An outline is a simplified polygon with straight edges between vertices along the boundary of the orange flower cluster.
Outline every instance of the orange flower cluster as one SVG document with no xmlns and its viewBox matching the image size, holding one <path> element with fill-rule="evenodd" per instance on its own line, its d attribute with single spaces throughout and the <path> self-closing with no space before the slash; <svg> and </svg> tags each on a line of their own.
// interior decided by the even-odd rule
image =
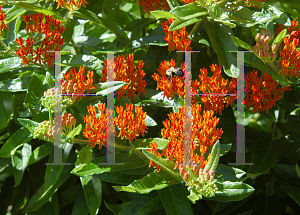
<svg viewBox="0 0 300 215">
<path fill-rule="evenodd" d="M 86 78 L 84 75 L 85 71 L 85 67 L 80 65 L 78 73 L 75 70 L 75 68 L 72 68 L 64 74 L 63 75 L 65 80 L 61 80 L 62 88 L 62 94 L 74 94 L 76 95 L 72 95 L 73 100 L 75 98 L 76 100 L 76 96 L 78 96 L 78 100 L 80 100 L 80 95 L 77 94 L 84 94 L 84 92 L 90 93 L 90 90 L 97 88 L 93 85 L 93 71 L 88 70 Z"/>
<path fill-rule="evenodd" d="M 119 137 L 120 135 L 123 140 L 124 136 L 132 142 L 140 133 L 144 136 L 145 129 L 147 128 L 145 124 L 145 120 L 147 113 L 142 111 L 142 107 L 138 106 L 135 106 L 135 110 L 136 116 L 132 113 L 133 109 L 133 104 L 128 105 L 127 103 L 126 105 L 126 111 L 125 109 L 124 111 L 122 106 L 118 107 L 116 107 L 116 112 L 118 113 L 118 117 L 115 118 L 115 124 L 120 127 L 120 132 L 118 136 Z"/>
<path fill-rule="evenodd" d="M 107 114 L 106 116 L 107 111 L 105 108 L 105 104 L 98 104 L 98 109 L 101 113 L 99 118 L 96 117 L 96 111 L 95 107 L 91 105 L 87 107 L 90 116 L 88 116 L 84 117 L 85 129 L 83 133 L 84 137 L 85 137 L 90 140 L 88 145 L 92 144 L 95 147 L 96 144 L 99 144 L 99 149 L 101 149 L 103 143 L 106 147 L 107 146 L 106 141 L 106 135 L 108 126 L 107 125 Z M 109 132 L 110 135 L 113 132 Z"/>
<path fill-rule="evenodd" d="M 287 33 L 291 34 L 290 35 L 285 37 L 283 43 L 282 47 L 280 51 L 280 60 L 278 64 L 278 68 L 281 64 L 282 66 L 281 70 L 279 74 L 283 73 L 283 78 L 287 75 L 291 77 L 291 78 L 295 75 L 298 79 L 299 77 L 300 63 L 300 51 L 298 50 L 297 49 L 299 45 L 300 35 L 300 29 L 296 26 L 298 26 L 298 21 L 292 21 L 292 23 L 291 27 L 287 29 Z M 276 32 L 276 33 L 281 31 L 282 29 L 282 25 L 279 25 L 279 27 Z M 293 28 L 298 28 L 295 30 Z"/>
<path fill-rule="evenodd" d="M 214 113 L 213 111 L 204 110 L 201 116 L 201 105 L 197 104 L 192 106 L 192 138 L 191 142 L 192 146 L 192 161 L 200 165 L 199 168 L 204 168 L 207 164 L 210 157 L 210 152 L 206 159 L 204 156 L 210 146 L 210 151 L 214 144 L 220 139 L 223 132 L 222 129 L 217 129 L 216 127 L 219 121 L 218 117 L 213 117 Z M 185 136 L 184 127 L 184 108 L 180 107 L 178 113 L 173 112 L 168 115 L 170 120 L 167 120 L 163 122 L 164 127 L 161 131 L 162 138 L 170 140 L 168 146 L 161 154 L 157 152 L 157 143 L 151 143 L 151 149 L 148 149 L 148 151 L 153 153 L 159 157 L 165 156 L 168 159 L 177 163 L 175 168 L 180 164 L 184 163 L 184 134 Z M 150 165 L 156 166 L 150 161 Z"/>
<path fill-rule="evenodd" d="M 113 117 L 113 110 L 105 110 L 105 104 L 98 104 L 98 109 L 101 113 L 99 118 L 96 117 L 96 110 L 94 106 L 90 105 L 88 108 L 89 116 L 84 117 L 85 127 L 83 134 L 85 137 L 89 139 L 89 144 L 95 145 L 99 143 L 99 149 L 101 149 L 103 143 L 106 147 L 106 133 L 108 137 L 113 133 L 112 129 L 108 128 L 107 123 L 107 113 L 109 117 Z M 131 103 L 130 105 L 126 104 L 126 110 L 123 110 L 123 106 L 116 107 L 116 111 L 119 115 L 114 118 L 114 124 L 118 126 L 120 129 L 119 137 L 120 135 L 123 140 L 124 136 L 132 142 L 133 138 L 135 139 L 141 133 L 144 137 L 144 132 L 146 132 L 145 118 L 147 113 L 142 111 L 142 107 L 136 106 L 135 109 L 136 116 L 132 113 L 133 109 L 133 105 Z"/>
<path fill-rule="evenodd" d="M 166 20 L 162 25 L 165 35 L 164 39 L 167 43 L 168 41 L 168 50 L 170 50 L 170 47 L 173 51 L 176 50 L 180 50 L 184 51 L 191 50 L 193 49 L 190 47 L 191 42 L 188 38 L 187 36 L 188 34 L 186 31 L 186 27 L 181 28 L 181 30 L 169 31 L 169 27 L 168 23 L 169 22 L 170 26 L 173 23 L 174 19 L 168 19 L 168 22 Z"/>
<path fill-rule="evenodd" d="M 84 4 L 89 4 L 84 0 L 77 0 L 79 1 L 69 0 L 69 2 L 68 3 L 63 0 L 57 0 L 55 1 L 59 4 L 57 4 L 57 8 L 55 9 L 58 9 L 60 5 L 63 9 L 67 4 L 68 7 L 73 9 L 75 10 L 81 6 L 82 4 L 84 8 L 85 7 L 87 6 Z"/>
<path fill-rule="evenodd" d="M 169 6 L 166 0 L 139 0 L 138 4 L 139 3 L 142 7 L 143 9 L 143 13 L 144 15 L 145 11 L 150 14 L 150 11 L 157 10 L 161 10 L 163 6 L 163 9 L 167 11 L 170 10 Z"/>
<path fill-rule="evenodd" d="M 173 98 L 174 94 L 176 93 L 183 97 L 184 99 L 184 87 L 183 89 L 184 82 L 183 84 L 184 77 L 175 76 L 173 77 L 171 83 L 166 75 L 166 72 L 169 68 L 174 67 L 175 67 L 175 61 L 172 59 L 173 60 L 161 62 L 159 69 L 156 70 L 160 73 L 156 73 L 153 75 L 152 76 L 155 81 L 157 81 L 157 90 L 159 89 L 163 91 L 164 93 L 164 98 L 166 95 L 168 99 L 171 98 Z M 180 66 L 184 67 L 184 63 Z"/>
<path fill-rule="evenodd" d="M 204 94 L 208 93 L 217 94 L 236 94 L 236 90 L 237 82 L 236 78 L 232 78 L 232 79 L 228 87 L 227 85 L 229 81 L 221 77 L 222 66 L 215 64 L 210 66 L 212 72 L 214 73 L 210 79 L 207 75 L 207 68 L 200 69 L 200 73 L 199 78 L 200 82 L 197 80 L 193 81 L 192 90 L 192 94 L 198 94 L 197 89 Z M 233 104 L 237 97 L 235 96 L 219 96 L 214 95 L 210 96 L 202 96 L 201 99 L 204 105 L 204 109 L 208 110 L 212 110 L 221 114 L 224 108 L 224 104 L 226 104 L 226 107 Z M 195 99 L 193 99 L 193 103 L 195 103 Z"/>
<path fill-rule="evenodd" d="M 197 0 L 180 0 L 182 1 L 186 4 L 188 4 L 192 2 L 195 2 Z"/>
<path fill-rule="evenodd" d="M 252 71 L 254 72 L 248 73 L 245 77 L 245 102 L 246 108 L 249 106 L 254 108 L 253 112 L 257 111 L 259 113 L 264 110 L 268 113 L 269 108 L 271 108 L 275 106 L 275 102 L 279 100 L 285 91 L 287 91 L 291 90 L 290 86 L 288 87 L 278 87 L 279 84 L 272 79 L 273 78 L 268 75 L 269 74 L 263 73 L 261 77 L 258 76 L 257 71 Z"/>
<path fill-rule="evenodd" d="M 36 46 L 36 50 L 33 50 L 33 38 L 27 38 L 25 46 L 23 39 L 20 36 L 16 41 L 20 48 L 16 53 L 22 58 L 23 64 L 24 67 L 26 62 L 29 66 L 29 60 L 34 60 L 35 65 L 38 61 L 41 65 L 43 59 L 43 63 L 47 63 L 47 67 L 50 67 L 50 65 L 54 65 L 55 53 L 50 51 L 60 51 L 60 47 L 64 44 L 64 40 L 61 36 L 65 30 L 61 25 L 61 21 L 59 20 L 52 19 L 52 16 L 46 15 L 46 16 L 42 13 L 33 14 L 23 15 L 23 19 L 26 24 L 26 32 L 37 33 L 41 33 L 45 35 L 45 38 L 42 40 L 40 45 Z M 31 56 L 31 58 L 28 57 L 29 53 Z M 32 25 L 30 24 L 31 20 L 33 23 Z M 33 51 L 35 51 L 35 55 L 34 57 Z M 44 18 L 46 20 L 43 22 Z M 51 25 L 54 24 L 54 27 Z"/>
<path fill-rule="evenodd" d="M 138 96 L 143 92 L 145 95 L 145 88 L 147 84 L 146 83 L 143 79 L 145 77 L 146 73 L 142 69 L 144 65 L 143 61 L 138 61 L 137 68 L 134 64 L 133 61 L 134 59 L 133 54 L 129 54 L 128 56 L 127 54 L 126 64 L 125 61 L 125 57 L 122 55 L 114 58 L 114 65 L 112 65 L 112 61 L 106 60 L 105 59 L 104 66 L 102 69 L 102 76 L 99 82 L 106 82 L 107 80 L 107 68 L 113 68 L 114 70 L 114 80 L 117 81 L 122 81 L 127 83 L 120 89 L 116 91 L 116 95 L 118 95 L 118 99 L 119 99 L 123 96 L 124 97 L 129 97 L 129 101 L 130 99 L 131 101 L 132 97 L 136 98 L 135 94 L 133 93 L 138 92 Z"/>
<path fill-rule="evenodd" d="M 4 23 L 5 15 L 2 11 L 0 14 L 0 31 L 1 29 L 0 34 L 1 35 L 5 27 L 6 30 L 8 30 L 8 26 Z M 1 5 L 0 7 L 0 12 L 1 10 Z"/>
</svg>

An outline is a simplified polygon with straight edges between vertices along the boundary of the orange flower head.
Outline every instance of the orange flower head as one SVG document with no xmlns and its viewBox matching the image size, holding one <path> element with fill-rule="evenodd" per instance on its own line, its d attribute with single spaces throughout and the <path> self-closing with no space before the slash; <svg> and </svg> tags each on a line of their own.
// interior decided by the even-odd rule
<svg viewBox="0 0 300 215">
<path fill-rule="evenodd" d="M 143 15 L 146 12 L 150 14 L 150 11 L 157 10 L 161 10 L 162 8 L 167 11 L 171 10 L 170 9 L 168 4 L 166 0 L 139 0 L 139 2 L 138 2 L 141 7 L 142 5 L 143 11 Z"/>
<path fill-rule="evenodd" d="M 192 106 L 192 118 L 188 118 L 191 120 L 191 131 L 185 131 L 185 122 L 184 124 L 185 116 L 185 110 L 183 107 L 179 108 L 179 113 L 173 112 L 169 114 L 169 119 L 163 122 L 164 127 L 161 131 L 162 137 L 164 139 L 168 139 L 169 143 L 167 148 L 163 150 L 161 154 L 157 152 L 157 147 L 156 143 L 151 143 L 149 151 L 160 157 L 163 156 L 168 159 L 176 163 L 175 169 L 185 162 L 185 150 L 187 149 L 184 142 L 184 136 L 187 135 L 191 134 L 191 141 L 185 144 L 190 144 L 192 150 L 191 155 L 192 162 L 198 164 L 200 168 L 204 168 L 207 164 L 210 156 L 205 157 L 208 148 L 212 149 L 213 145 L 219 140 L 223 132 L 222 129 L 216 128 L 219 121 L 219 119 L 213 116 L 215 112 L 206 110 L 202 111 L 201 105 L 197 104 Z M 157 166 L 153 165 L 153 162 L 150 162 L 150 165 Z"/>
<path fill-rule="evenodd" d="M 285 91 L 287 91 L 291 90 L 290 86 L 288 87 L 281 87 L 277 86 L 280 85 L 272 79 L 269 75 L 265 73 L 260 77 L 258 76 L 257 71 L 252 71 L 254 72 L 248 73 L 245 77 L 245 102 L 246 108 L 249 106 L 254 108 L 253 112 L 257 111 L 259 113 L 266 110 L 267 114 L 269 109 L 275 106 L 275 102 L 279 100 Z"/>
<path fill-rule="evenodd" d="M 169 98 L 173 98 L 174 94 L 176 93 L 184 98 L 184 82 L 183 84 L 184 78 L 185 77 L 173 76 L 171 82 L 169 79 L 166 74 L 166 71 L 172 67 L 175 67 L 175 61 L 172 59 L 173 60 L 161 62 L 160 67 L 156 70 L 160 73 L 154 73 L 156 74 L 152 75 L 153 79 L 157 82 L 157 89 L 161 89 L 164 93 L 163 95 L 167 97 L 169 100 Z M 184 65 L 182 62 L 181 66 L 184 73 L 185 73 L 184 69 Z"/>
<path fill-rule="evenodd" d="M 168 19 L 168 21 L 165 21 L 162 25 L 165 35 L 164 39 L 167 43 L 168 41 L 168 50 L 172 49 L 173 51 L 175 50 L 179 50 L 186 51 L 191 50 L 193 49 L 189 46 L 191 42 L 187 36 L 189 35 L 186 31 L 186 27 L 181 28 L 181 30 L 169 31 L 169 25 L 173 23 L 174 19 Z"/>
<path fill-rule="evenodd" d="M 126 82 L 124 86 L 116 91 L 116 95 L 117 95 L 119 100 L 122 96 L 125 97 L 129 97 L 129 100 L 136 97 L 135 93 L 138 92 L 138 97 L 142 93 L 146 94 L 145 92 L 145 88 L 147 84 L 143 79 L 146 74 L 142 69 L 144 65 L 143 61 L 138 61 L 137 66 L 133 63 L 134 58 L 133 54 L 128 54 L 125 63 L 125 57 L 122 55 L 114 58 L 114 65 L 112 65 L 112 61 L 106 59 L 104 63 L 104 67 L 102 69 L 102 76 L 99 82 L 107 82 L 107 71 L 110 70 L 112 71 L 114 68 L 114 73 L 111 73 L 115 76 L 109 78 L 116 80 L 117 81 L 121 81 Z"/>
</svg>

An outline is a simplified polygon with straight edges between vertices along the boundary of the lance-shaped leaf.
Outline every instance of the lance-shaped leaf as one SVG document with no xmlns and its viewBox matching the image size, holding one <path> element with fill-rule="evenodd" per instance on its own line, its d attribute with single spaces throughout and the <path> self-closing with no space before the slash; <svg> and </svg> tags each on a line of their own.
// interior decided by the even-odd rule
<svg viewBox="0 0 300 215">
<path fill-rule="evenodd" d="M 142 151 L 146 156 L 148 158 L 154 162 L 154 163 L 158 165 L 170 174 L 177 180 L 180 182 L 183 181 L 182 177 L 174 171 L 175 165 L 175 163 L 167 159 L 160 158 L 155 155 L 152 153 L 148 152 L 148 151 L 143 149 Z"/>
<path fill-rule="evenodd" d="M 232 39 L 235 44 L 238 45 L 238 46 L 250 51 L 253 51 L 253 47 L 243 41 L 238 38 L 234 36 L 231 36 Z"/>
<path fill-rule="evenodd" d="M 211 44 L 215 52 L 217 53 L 218 57 L 218 61 L 224 68 L 226 74 L 231 77 L 237 78 L 239 74 L 239 69 L 235 66 L 237 63 L 236 53 L 234 53 L 231 51 L 238 51 L 237 47 L 233 41 L 232 42 L 231 36 L 233 33 L 231 29 L 229 27 L 219 23 L 213 22 L 211 23 L 206 20 L 202 20 L 206 31 L 210 39 Z"/>
<path fill-rule="evenodd" d="M 184 185 L 182 184 L 176 184 L 178 185 L 174 185 L 164 188 L 165 189 L 159 191 L 159 194 L 161 198 L 161 200 L 168 215 L 169 214 L 175 215 L 188 214 L 193 214 L 193 211 L 190 203 L 186 196 L 187 196 L 187 191 Z"/>
<path fill-rule="evenodd" d="M 227 202 L 234 201 L 239 201 L 244 199 L 253 193 L 255 189 L 251 186 L 247 184 L 240 182 L 233 182 L 227 181 L 221 182 L 217 181 L 216 184 L 218 188 L 218 189 L 215 193 L 215 197 L 209 199 L 211 199 L 211 200 Z"/>
<path fill-rule="evenodd" d="M 212 149 L 210 159 L 208 163 L 205 167 L 205 169 L 214 170 L 217 168 L 219 162 L 220 154 L 220 144 L 219 139 L 214 145 Z"/>
<path fill-rule="evenodd" d="M 113 186 L 113 188 L 117 191 L 121 191 L 132 192 L 142 194 L 147 194 L 154 190 L 160 190 L 165 188 L 173 184 L 175 184 L 179 182 L 171 175 L 167 172 L 162 170 L 158 173 L 156 169 L 155 171 L 151 173 L 139 180 L 136 180 L 129 185 L 127 186 Z"/>
<path fill-rule="evenodd" d="M 272 44 L 272 46 L 275 44 L 277 44 L 278 48 L 280 46 L 286 35 L 287 31 L 287 29 L 282 30 L 278 35 L 277 35 Z"/>
<path fill-rule="evenodd" d="M 181 6 L 176 7 L 170 11 L 175 17 L 177 17 L 182 20 L 189 20 L 193 18 L 204 16 L 208 14 L 207 11 L 208 10 L 204 8 L 194 2 L 192 3 Z"/>
<path fill-rule="evenodd" d="M 149 12 L 157 19 L 164 18 L 169 19 L 167 18 L 174 19 L 178 18 L 171 13 L 167 11 L 160 10 L 157 10 Z"/>
<path fill-rule="evenodd" d="M 69 133 L 68 132 L 67 138 L 66 136 L 67 141 L 71 141 L 75 136 L 79 135 L 82 129 L 82 125 L 80 123 L 78 126 Z"/>
<path fill-rule="evenodd" d="M 96 95 L 107 95 L 114 92 L 115 91 L 119 89 L 125 85 L 125 82 L 119 81 L 113 81 L 111 82 L 99 83 L 99 87 L 100 91 L 97 92 Z"/>
</svg>

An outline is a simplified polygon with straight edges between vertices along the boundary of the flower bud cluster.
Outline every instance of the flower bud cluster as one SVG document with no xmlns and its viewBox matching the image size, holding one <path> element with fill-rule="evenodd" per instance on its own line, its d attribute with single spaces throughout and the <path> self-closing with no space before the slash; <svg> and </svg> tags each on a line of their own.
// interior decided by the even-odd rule
<svg viewBox="0 0 300 215">
<path fill-rule="evenodd" d="M 189 166 L 191 167 L 189 172 L 187 165 L 179 165 L 179 169 L 180 173 L 184 180 L 190 188 L 188 189 L 193 189 L 193 188 L 200 194 L 204 196 L 209 198 L 215 196 L 215 193 L 218 189 L 216 184 L 215 183 L 216 181 L 214 177 L 215 176 L 215 172 L 214 170 L 204 169 L 200 168 L 197 164 L 193 164 Z M 191 172 L 193 175 L 192 177 L 190 174 Z M 197 174 L 197 179 L 196 177 Z"/>
<path fill-rule="evenodd" d="M 66 80 L 62 81 L 62 94 L 68 94 L 68 95 L 72 94 L 71 99 L 74 103 L 75 102 L 77 97 L 73 94 L 79 94 L 78 85 L 78 83 L 75 83 L 71 80 Z"/>
<path fill-rule="evenodd" d="M 254 53 L 260 58 L 265 61 L 269 61 L 273 62 L 277 57 L 276 50 L 277 52 L 278 46 L 279 45 L 275 44 L 270 48 L 270 43 L 273 38 L 273 34 L 268 30 L 262 29 L 261 33 L 258 33 L 255 38 L 256 42 L 256 45 L 254 45 L 253 50 Z"/>
<path fill-rule="evenodd" d="M 215 183 L 216 181 L 214 177 L 215 175 L 215 171 L 213 170 L 205 169 L 201 169 L 200 168 L 199 173 L 197 180 L 197 183 L 195 183 L 196 187 L 195 185 L 197 191 L 204 196 L 209 198 L 215 196 L 215 193 L 218 189 L 216 184 Z"/>
<path fill-rule="evenodd" d="M 41 100 L 43 106 L 47 108 L 48 111 L 51 110 L 55 109 L 54 108 L 55 97 L 55 93 L 54 88 L 51 88 L 44 92 L 44 96 Z"/>
<path fill-rule="evenodd" d="M 54 119 L 52 124 L 51 125 L 49 120 L 48 120 L 41 122 L 38 127 L 35 127 L 34 132 L 34 138 L 38 138 L 43 139 L 50 141 L 53 141 L 54 136 L 56 132 L 62 132 L 53 124 L 56 124 L 54 122 L 58 120 Z M 72 131 L 75 128 L 76 120 L 71 113 L 64 113 L 61 118 L 62 127 L 62 131 L 64 134 L 65 135 L 66 135 Z"/>
<path fill-rule="evenodd" d="M 48 120 L 41 122 L 38 127 L 35 127 L 34 132 L 34 138 L 44 139 L 49 141 L 53 141 L 54 132 L 55 128 L 55 126 L 51 125 L 49 120 Z"/>
</svg>

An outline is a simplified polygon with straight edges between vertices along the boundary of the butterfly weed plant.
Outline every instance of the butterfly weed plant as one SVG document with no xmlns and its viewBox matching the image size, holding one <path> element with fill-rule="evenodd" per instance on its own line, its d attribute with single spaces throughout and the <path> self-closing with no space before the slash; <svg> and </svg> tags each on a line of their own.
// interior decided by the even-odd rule
<svg viewBox="0 0 300 215">
<path fill-rule="evenodd" d="M 204 0 L 101 0 L 37 1 L 0 1 L 0 74 L 0 214 L 123 214 L 263 214 L 300 214 L 299 121 L 300 26 L 297 20 L 299 3 L 268 0 Z M 192 58 L 188 63 L 188 53 Z"/>
</svg>

